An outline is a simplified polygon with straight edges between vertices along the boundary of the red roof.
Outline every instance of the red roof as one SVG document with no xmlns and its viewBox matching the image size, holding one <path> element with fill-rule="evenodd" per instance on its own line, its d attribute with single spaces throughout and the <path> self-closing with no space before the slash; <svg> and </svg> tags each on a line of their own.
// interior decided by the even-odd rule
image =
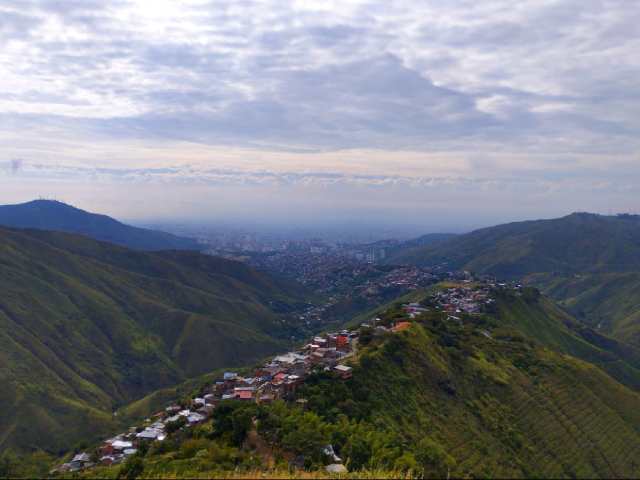
<svg viewBox="0 0 640 480">
<path fill-rule="evenodd" d="M 252 392 L 247 390 L 248 391 L 240 391 L 236 392 L 236 396 L 240 398 L 241 399 L 249 399 L 249 401 L 252 397 Z"/>
<path fill-rule="evenodd" d="M 412 323 L 410 322 L 399 322 L 394 328 L 393 326 L 393 330 L 398 331 L 400 331 L 405 329 Z"/>
<path fill-rule="evenodd" d="M 337 337 L 338 344 L 339 343 L 347 343 L 347 337 L 339 336 L 341 337 Z"/>
</svg>

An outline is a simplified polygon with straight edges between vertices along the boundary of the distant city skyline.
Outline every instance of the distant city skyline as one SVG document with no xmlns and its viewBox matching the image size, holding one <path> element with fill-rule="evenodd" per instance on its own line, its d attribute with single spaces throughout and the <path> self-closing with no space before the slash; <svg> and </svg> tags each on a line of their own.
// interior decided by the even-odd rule
<svg viewBox="0 0 640 480">
<path fill-rule="evenodd" d="M 302 2 L 125 0 L 114 2 L 5 1 L 0 7 L 5 26 L 0 32 L 0 204 L 22 203 L 42 196 L 62 198 L 77 207 L 126 221 L 166 221 L 237 222 L 285 225 L 377 224 L 431 232 L 462 232 L 506 222 L 559 217 L 581 210 L 604 214 L 640 210 L 640 64 L 636 53 L 640 48 L 640 4 L 633 2 L 523 1 L 512 4 L 493 0 L 438 2 Z"/>
</svg>

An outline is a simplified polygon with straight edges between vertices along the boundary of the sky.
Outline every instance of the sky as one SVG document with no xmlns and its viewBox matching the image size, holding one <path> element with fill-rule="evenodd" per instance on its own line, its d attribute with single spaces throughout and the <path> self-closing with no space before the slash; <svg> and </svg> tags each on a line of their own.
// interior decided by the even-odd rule
<svg viewBox="0 0 640 480">
<path fill-rule="evenodd" d="M 459 231 L 511 221 L 562 216 L 580 210 L 604 214 L 640 210 L 640 3 L 635 1 L 544 0 L 509 2 L 489 0 L 417 1 L 242 1 L 0 0 L 0 204 L 21 203 L 39 197 L 56 197 L 81 208 L 127 220 L 234 220 L 242 222 L 353 223 L 424 226 L 424 232 Z"/>
</svg>

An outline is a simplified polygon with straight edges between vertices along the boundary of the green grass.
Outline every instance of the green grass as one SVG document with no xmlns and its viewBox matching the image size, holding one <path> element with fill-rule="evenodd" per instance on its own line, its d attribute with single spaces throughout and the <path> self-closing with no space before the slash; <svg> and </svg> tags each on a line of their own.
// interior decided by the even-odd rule
<svg viewBox="0 0 640 480">
<path fill-rule="evenodd" d="M 532 275 L 528 280 L 548 293 L 550 297 L 587 325 L 591 326 L 615 338 L 640 348 L 640 298 L 637 294 L 640 290 L 640 274 L 634 273 L 616 273 L 574 276 L 544 275 Z"/>
</svg>

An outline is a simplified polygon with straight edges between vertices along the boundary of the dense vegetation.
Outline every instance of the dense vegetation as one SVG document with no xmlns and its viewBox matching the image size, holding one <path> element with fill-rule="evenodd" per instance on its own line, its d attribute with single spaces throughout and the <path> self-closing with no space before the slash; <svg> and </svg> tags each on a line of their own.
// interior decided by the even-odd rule
<svg viewBox="0 0 640 480">
<path fill-rule="evenodd" d="M 283 323 L 278 311 L 300 307 L 311 296 L 304 287 L 269 278 L 242 264 L 189 251 L 145 251 L 129 249 L 77 235 L 39 230 L 0 229 L 0 425 L 0 450 L 40 447 L 51 453 L 61 453 L 77 441 L 107 434 L 115 425 L 113 410 L 157 390 L 224 366 L 245 365 L 288 348 L 293 326 Z"/>
<path fill-rule="evenodd" d="M 360 331 L 361 346 L 353 378 L 345 383 L 330 372 L 319 371 L 309 376 L 297 395 L 307 400 L 305 409 L 279 400 L 271 406 L 259 406 L 251 402 L 229 401 L 219 403 L 206 424 L 185 430 L 173 430 L 171 438 L 141 451 L 121 467 L 95 470 L 87 476 L 103 478 L 125 477 L 132 472 L 145 477 L 210 477 L 250 471 L 255 478 L 266 465 L 287 472 L 287 460 L 302 455 L 305 470 L 320 471 L 330 460 L 323 447 L 330 444 L 350 471 L 385 472 L 398 478 L 409 476 L 468 478 L 506 477 L 511 478 L 602 478 L 639 476 L 640 464 L 635 460 L 640 452 L 640 395 L 621 385 L 592 363 L 561 353 L 571 348 L 594 363 L 612 358 L 611 353 L 584 342 L 585 355 L 578 347 L 579 336 L 573 336 L 571 321 L 564 334 L 559 333 L 566 317 L 534 290 L 526 289 L 518 292 L 492 292 L 497 306 L 484 316 L 462 316 L 460 321 L 453 321 L 435 309 L 416 318 L 412 326 L 396 334 L 387 332 L 375 336 L 371 330 Z M 407 318 L 397 305 L 381 313 L 382 325 Z"/>
<path fill-rule="evenodd" d="M 93 214 L 58 201 L 46 200 L 36 200 L 24 204 L 0 206 L 0 225 L 11 227 L 40 229 L 82 234 L 100 240 L 111 242 L 131 248 L 148 250 L 167 249 L 187 249 L 198 250 L 200 247 L 195 239 L 177 236 L 168 233 L 125 225 L 105 215 Z"/>
</svg>

